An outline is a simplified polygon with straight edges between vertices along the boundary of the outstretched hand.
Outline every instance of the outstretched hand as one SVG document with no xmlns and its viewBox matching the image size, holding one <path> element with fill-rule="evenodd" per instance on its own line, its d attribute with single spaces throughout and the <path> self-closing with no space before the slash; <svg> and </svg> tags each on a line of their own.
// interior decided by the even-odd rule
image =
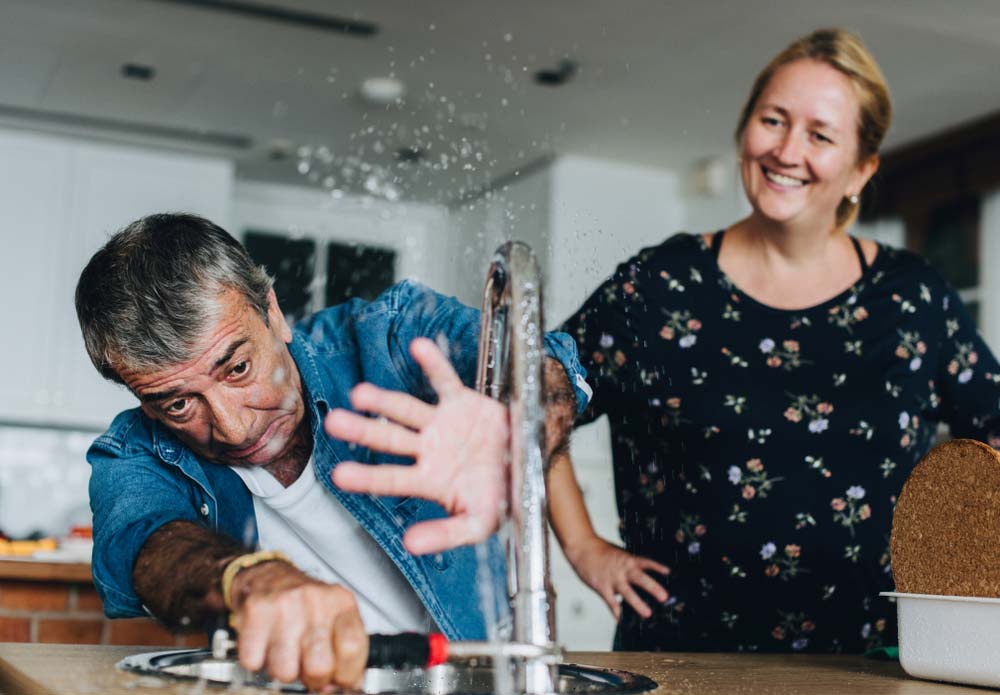
<svg viewBox="0 0 1000 695">
<path fill-rule="evenodd" d="M 418 338 L 411 343 L 410 351 L 438 395 L 438 405 L 430 405 L 408 394 L 382 389 L 367 383 L 356 386 L 350 394 L 351 404 L 357 410 L 381 416 L 378 420 L 337 408 L 329 413 L 324 423 L 328 435 L 386 453 L 414 458 L 413 465 L 367 464 L 343 461 L 334 468 L 333 483 L 346 491 L 393 496 L 416 496 L 437 502 L 450 514 L 448 518 L 422 522 L 411 527 L 404 537 L 404 545 L 412 554 L 427 554 L 485 540 L 497 527 L 506 497 L 507 458 L 510 438 L 507 409 L 500 403 L 465 386 L 438 347 L 430 339 Z"/>
</svg>

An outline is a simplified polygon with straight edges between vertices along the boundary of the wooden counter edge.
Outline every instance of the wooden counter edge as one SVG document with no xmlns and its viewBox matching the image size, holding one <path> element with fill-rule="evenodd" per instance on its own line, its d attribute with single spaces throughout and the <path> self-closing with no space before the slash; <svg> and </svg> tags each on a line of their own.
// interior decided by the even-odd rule
<svg viewBox="0 0 1000 695">
<path fill-rule="evenodd" d="M 73 562 L 52 562 L 29 560 L 6 560 L 0 559 L 0 580 L 18 580 L 41 581 L 72 583 L 92 583 L 91 565 L 87 563 Z"/>
<path fill-rule="evenodd" d="M 675 695 L 679 693 L 709 695 L 749 695 L 765 689 L 771 693 L 786 695 L 843 695 L 849 692 L 864 692 L 870 695 L 971 695 L 982 691 L 978 688 L 914 680 L 906 676 L 898 663 L 867 660 L 859 656 L 726 654 L 567 652 L 566 662 L 630 671 L 657 681 L 658 687 L 644 695 Z M 138 675 L 116 671 L 113 666 L 126 655 L 161 650 L 163 648 L 79 645 L 0 643 L 0 691 L 28 695 L 80 695 L 97 692 L 107 695 L 135 695 Z M 168 695 L 176 692 L 179 681 L 166 680 L 157 684 L 142 684 L 143 693 Z"/>
<path fill-rule="evenodd" d="M 52 695 L 50 690 L 15 667 L 14 664 L 0 657 L 0 694 L 13 693 L 28 695 Z"/>
</svg>

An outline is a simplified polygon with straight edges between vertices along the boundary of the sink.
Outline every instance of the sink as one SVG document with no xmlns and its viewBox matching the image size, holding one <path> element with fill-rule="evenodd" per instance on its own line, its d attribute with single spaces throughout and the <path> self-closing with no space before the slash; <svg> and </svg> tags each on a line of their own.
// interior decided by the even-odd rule
<svg viewBox="0 0 1000 695">
<path fill-rule="evenodd" d="M 494 670 L 488 659 L 478 663 L 447 664 L 427 669 L 406 669 L 370 668 L 366 670 L 361 692 L 370 695 L 380 695 L 389 693 L 423 695 L 484 695 L 495 691 Z M 236 661 L 214 659 L 209 649 L 166 651 L 128 656 L 117 665 L 120 669 L 141 675 L 203 681 L 226 686 L 236 683 L 291 692 L 306 692 L 301 684 L 275 684 L 263 675 L 246 672 Z M 643 676 L 623 671 L 572 664 L 558 664 L 558 693 L 589 695 L 617 694 L 626 695 L 654 689 L 658 684 Z"/>
</svg>

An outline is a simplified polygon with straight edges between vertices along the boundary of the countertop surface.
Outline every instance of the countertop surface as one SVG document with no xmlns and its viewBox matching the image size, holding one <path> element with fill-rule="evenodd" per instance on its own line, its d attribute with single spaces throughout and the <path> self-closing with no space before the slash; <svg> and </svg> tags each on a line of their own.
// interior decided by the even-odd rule
<svg viewBox="0 0 1000 695">
<path fill-rule="evenodd" d="M 584 652 L 567 654 L 567 662 L 628 670 L 652 678 L 660 685 L 651 695 L 758 695 L 881 695 L 885 694 L 922 695 L 971 694 L 989 692 L 981 689 L 914 680 L 905 675 L 898 663 L 872 661 L 855 656 L 722 654 L 677 654 Z M 138 676 L 117 671 L 114 665 L 126 655 L 157 650 L 146 647 L 128 647 L 0 643 L 0 691 L 6 695 L 95 694 L 122 695 L 169 693 L 227 693 L 225 687 L 194 688 L 179 681 Z"/>
<path fill-rule="evenodd" d="M 91 568 L 89 562 L 40 560 L 32 558 L 14 558 L 0 557 L 0 579 L 78 583 L 92 583 Z"/>
</svg>

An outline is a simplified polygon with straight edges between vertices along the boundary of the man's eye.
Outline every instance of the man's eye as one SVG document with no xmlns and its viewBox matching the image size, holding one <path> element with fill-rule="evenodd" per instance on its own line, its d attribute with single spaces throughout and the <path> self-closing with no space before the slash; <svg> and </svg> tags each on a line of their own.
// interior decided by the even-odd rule
<svg viewBox="0 0 1000 695">
<path fill-rule="evenodd" d="M 166 407 L 166 411 L 170 414 L 174 415 L 182 413 L 186 410 L 189 400 L 187 399 L 179 399 L 169 403 Z"/>
<path fill-rule="evenodd" d="M 814 137 L 818 140 L 823 143 L 832 143 L 833 141 L 829 138 L 823 134 L 819 132 L 814 132 Z"/>
<path fill-rule="evenodd" d="M 760 120 L 766 125 L 771 126 L 777 126 L 781 124 L 780 119 L 773 117 L 764 117 Z"/>
<path fill-rule="evenodd" d="M 234 366 L 229 374 L 236 376 L 240 376 L 244 374 L 248 371 L 249 367 L 249 361 L 242 361 Z"/>
</svg>

